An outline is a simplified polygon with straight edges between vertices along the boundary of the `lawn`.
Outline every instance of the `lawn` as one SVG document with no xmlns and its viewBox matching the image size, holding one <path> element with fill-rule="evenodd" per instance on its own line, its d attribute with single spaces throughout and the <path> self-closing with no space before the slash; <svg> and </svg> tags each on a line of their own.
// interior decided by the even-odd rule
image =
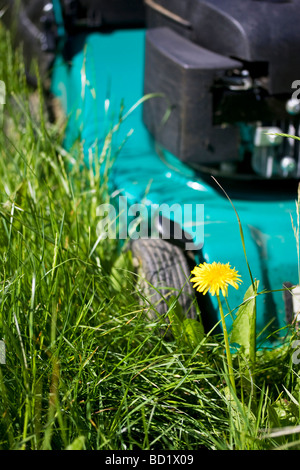
<svg viewBox="0 0 300 470">
<path fill-rule="evenodd" d="M 1 147 L 0 174 L 0 290 L 0 337 L 5 341 L 6 359 L 0 366 L 0 449 L 58 450 L 63 449 L 105 450 L 235 450 L 300 449 L 299 366 L 294 342 L 298 332 L 293 328 L 286 331 L 286 339 L 274 351 L 257 351 L 255 364 L 249 364 L 249 358 L 240 350 L 232 354 L 236 393 L 232 391 L 223 336 L 218 336 L 212 331 L 200 337 L 189 338 L 179 326 L 171 339 L 160 332 L 167 319 L 146 321 L 147 300 L 138 291 L 138 283 L 130 251 L 120 251 L 117 240 L 97 239 L 97 206 L 109 200 L 106 179 L 83 166 L 80 156 L 74 165 L 72 157 L 63 148 L 63 126 L 50 118 L 46 101 L 40 87 L 35 91 L 27 85 L 20 52 L 12 50 L 9 39 L 2 31 L 0 77 L 6 84 L 6 100 L 0 134 Z M 176 309 L 176 301 L 170 304 L 170 318 Z"/>
</svg>

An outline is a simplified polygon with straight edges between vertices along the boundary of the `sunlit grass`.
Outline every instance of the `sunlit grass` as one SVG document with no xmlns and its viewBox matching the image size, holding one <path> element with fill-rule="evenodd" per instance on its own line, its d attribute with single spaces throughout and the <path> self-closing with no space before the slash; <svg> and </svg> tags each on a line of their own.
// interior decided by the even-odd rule
<svg viewBox="0 0 300 470">
<path fill-rule="evenodd" d="M 121 253 L 116 240 L 97 240 L 97 205 L 110 200 L 105 182 L 82 165 L 81 157 L 75 164 L 63 148 L 63 129 L 49 121 L 42 92 L 28 89 L 19 55 L 12 52 L 7 39 L 1 42 L 0 78 L 7 82 L 7 103 L 5 107 L 4 126 L 0 133 L 0 264 L 0 336 L 6 343 L 6 363 L 0 365 L 0 449 L 7 449 L 158 449 L 177 450 L 299 448 L 299 373 L 299 366 L 292 361 L 294 335 L 280 348 L 268 352 L 258 351 L 254 371 L 249 377 L 247 360 L 239 353 L 233 354 L 233 369 L 239 400 L 228 394 L 229 384 L 223 338 L 213 334 L 202 337 L 198 344 L 186 341 L 179 329 L 172 339 L 166 340 L 161 333 L 162 320 L 147 322 L 144 306 L 137 295 L 136 280 L 130 252 Z M 32 105 L 32 92 L 38 97 L 37 107 Z M 74 166 L 68 172 L 70 160 Z M 252 401 L 254 388 L 256 400 Z"/>
</svg>

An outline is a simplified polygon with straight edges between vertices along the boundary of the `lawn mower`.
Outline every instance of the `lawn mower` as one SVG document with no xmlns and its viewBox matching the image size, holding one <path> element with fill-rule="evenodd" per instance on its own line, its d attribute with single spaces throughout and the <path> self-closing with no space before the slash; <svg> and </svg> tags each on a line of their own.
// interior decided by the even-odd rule
<svg viewBox="0 0 300 470">
<path fill-rule="evenodd" d="M 232 314 L 226 317 L 228 329 L 250 283 L 249 270 L 245 259 L 237 213 L 241 222 L 247 256 L 254 278 L 260 281 L 257 302 L 257 331 L 260 341 L 276 342 L 287 324 L 294 320 L 297 308 L 289 289 L 298 284 L 297 247 L 290 215 L 294 215 L 300 169 L 299 141 L 279 134 L 299 135 L 300 104 L 296 93 L 300 84 L 300 27 L 300 0 L 85 0 L 24 1 L 18 5 L 5 1 L 2 20 L 9 25 L 15 21 L 15 36 L 23 41 L 28 63 L 37 56 L 44 83 L 49 83 L 51 93 L 59 99 L 68 119 L 64 146 L 71 153 L 75 143 L 81 141 L 86 166 L 94 165 L 101 157 L 106 137 L 110 133 L 116 156 L 109 173 L 111 199 L 117 201 L 121 196 L 129 208 L 138 208 L 144 219 L 148 217 L 150 233 L 132 237 L 130 246 L 139 271 L 151 287 L 151 309 L 162 315 L 167 312 L 169 295 L 175 292 L 183 311 L 189 318 L 197 318 L 199 305 L 205 329 L 219 322 L 219 311 L 215 296 L 196 295 L 189 280 L 191 268 L 203 261 L 229 263 L 238 271 L 243 281 L 239 290 L 230 289 L 228 300 Z"/>
</svg>

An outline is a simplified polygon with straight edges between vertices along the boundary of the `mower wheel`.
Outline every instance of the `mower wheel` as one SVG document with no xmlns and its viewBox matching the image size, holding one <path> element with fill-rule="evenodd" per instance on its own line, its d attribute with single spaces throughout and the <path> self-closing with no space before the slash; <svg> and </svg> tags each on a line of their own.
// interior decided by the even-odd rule
<svg viewBox="0 0 300 470">
<path fill-rule="evenodd" d="M 183 251 L 178 247 L 162 239 L 139 239 L 132 242 L 131 247 L 133 258 L 137 265 L 140 278 L 140 291 L 150 303 L 153 308 L 149 309 L 148 318 L 153 319 L 159 315 L 161 316 L 167 313 L 169 307 L 167 302 L 172 297 L 178 297 L 178 301 L 186 318 L 197 319 L 196 297 L 192 286 L 189 280 L 190 274 L 190 269 L 186 258 Z"/>
</svg>

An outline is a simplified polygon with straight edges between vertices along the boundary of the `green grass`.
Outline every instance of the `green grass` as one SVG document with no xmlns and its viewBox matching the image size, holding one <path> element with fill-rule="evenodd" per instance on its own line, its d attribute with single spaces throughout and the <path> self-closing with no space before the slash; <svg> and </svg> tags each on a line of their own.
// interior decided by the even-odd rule
<svg viewBox="0 0 300 470">
<path fill-rule="evenodd" d="M 167 341 L 161 334 L 161 322 L 145 321 L 146 300 L 142 306 L 137 292 L 136 277 L 129 252 L 121 253 L 115 240 L 101 240 L 93 250 L 97 240 L 97 206 L 108 200 L 106 181 L 81 166 L 80 158 L 70 171 L 66 171 L 70 158 L 62 149 L 63 129 L 50 122 L 42 96 L 38 95 L 38 106 L 32 109 L 32 92 L 26 84 L 19 54 L 13 53 L 7 39 L 3 39 L 1 49 L 0 76 L 7 84 L 7 103 L 5 107 L 4 126 L 0 133 L 0 335 L 4 338 L 6 346 L 6 364 L 0 364 L 0 449 L 63 449 L 72 448 L 112 450 L 149 449 L 183 450 L 218 449 L 300 449 L 299 366 L 293 363 L 291 341 L 297 335 L 293 332 L 284 345 L 273 351 L 257 353 L 255 368 L 249 373 L 247 362 L 240 352 L 232 355 L 237 389 L 237 396 L 230 393 L 223 339 L 212 334 L 204 337 L 196 346 L 179 337 Z"/>
</svg>

